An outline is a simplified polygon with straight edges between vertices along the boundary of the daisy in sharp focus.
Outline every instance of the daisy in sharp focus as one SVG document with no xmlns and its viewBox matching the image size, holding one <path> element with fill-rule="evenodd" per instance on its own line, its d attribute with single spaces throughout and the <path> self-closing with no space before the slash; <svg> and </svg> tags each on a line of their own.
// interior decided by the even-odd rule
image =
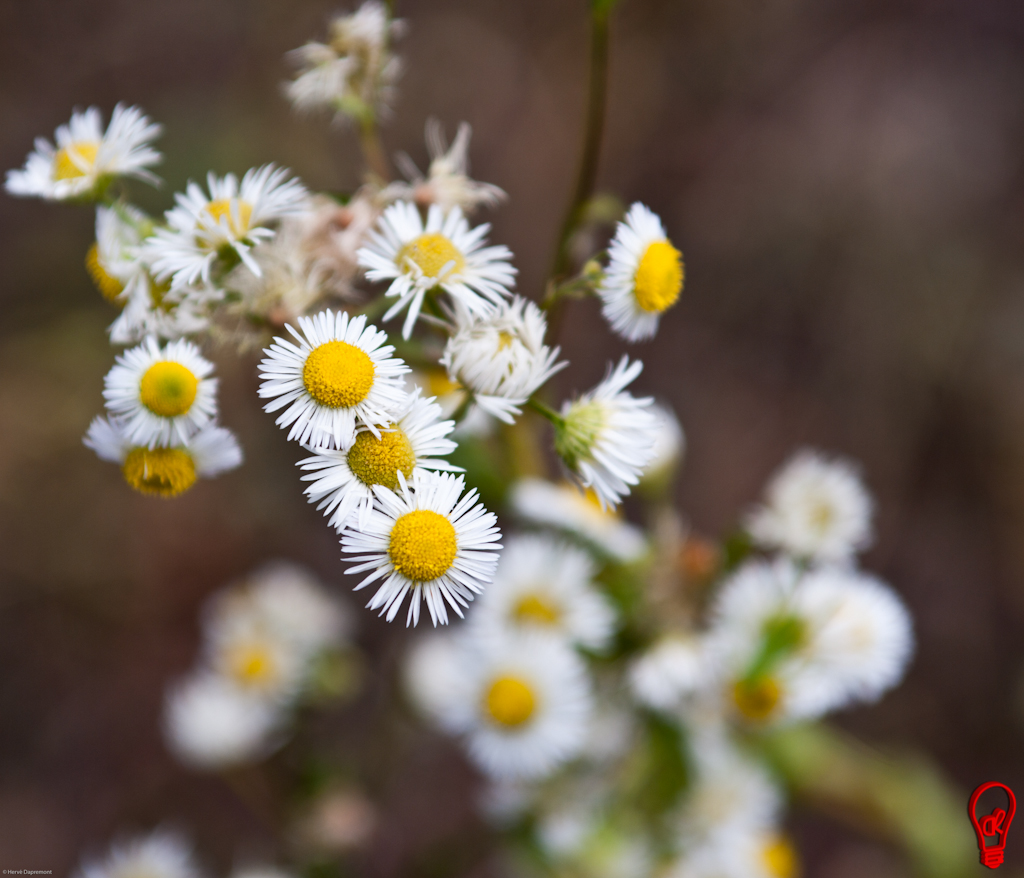
<svg viewBox="0 0 1024 878">
<path fill-rule="evenodd" d="M 288 179 L 291 171 L 269 164 L 246 172 L 241 181 L 232 173 L 220 178 L 211 173 L 207 176 L 207 193 L 196 183 L 189 183 L 184 194 L 175 194 L 176 206 L 166 213 L 167 228 L 158 229 L 146 243 L 146 254 L 156 277 L 161 280 L 171 278 L 174 286 L 193 284 L 200 279 L 209 283 L 215 264 L 221 259 L 226 268 L 241 260 L 256 276 L 261 273 L 260 267 L 250 252 L 257 242 L 272 239 L 276 232 L 268 226 L 285 217 L 298 215 L 306 210 L 309 196 L 304 186 L 296 179 Z"/>
<path fill-rule="evenodd" d="M 115 842 L 103 859 L 85 859 L 73 878 L 199 878 L 200 872 L 194 862 L 191 845 L 177 833 L 165 830 L 156 830 L 148 835 Z"/>
<path fill-rule="evenodd" d="M 493 579 L 498 560 L 500 534 L 495 516 L 478 503 L 475 488 L 463 496 L 464 480 L 454 475 L 417 471 L 408 482 L 400 471 L 397 493 L 379 484 L 373 487 L 377 502 L 364 529 L 343 531 L 342 550 L 356 564 L 345 572 L 351 574 L 369 573 L 354 589 L 359 590 L 378 580 L 383 580 L 367 607 L 380 610 L 392 622 L 408 593 L 410 601 L 406 624 L 418 624 L 421 600 L 425 602 L 434 625 L 448 623 L 447 603 L 461 619 L 463 608 Z"/>
<path fill-rule="evenodd" d="M 454 421 L 441 419 L 441 408 L 432 398 L 422 399 L 418 387 L 395 414 L 393 423 L 382 425 L 378 436 L 364 428 L 356 432 L 354 443 L 346 450 L 317 449 L 313 456 L 298 462 L 299 467 L 308 472 L 302 479 L 311 483 L 305 490 L 310 502 L 329 516 L 329 524 L 340 532 L 351 520 L 358 531 L 365 528 L 374 500 L 373 485 L 382 485 L 393 491 L 399 489 L 398 472 L 408 480 L 416 470 L 462 471 L 441 458 L 455 450 L 456 443 L 446 438 L 454 428 Z"/>
<path fill-rule="evenodd" d="M 402 332 L 404 339 L 409 337 L 422 307 L 425 294 L 436 287 L 445 291 L 471 314 L 481 316 L 491 314 L 502 300 L 510 295 L 516 272 L 509 262 L 512 253 L 504 246 L 482 246 L 490 224 L 483 224 L 471 230 L 460 209 L 456 207 L 446 214 L 438 205 L 431 205 L 425 225 L 417 206 L 408 202 L 397 202 L 386 209 L 359 254 L 359 261 L 370 281 L 392 281 L 385 295 L 399 299 L 383 317 L 388 320 L 404 308 L 408 309 Z"/>
<path fill-rule="evenodd" d="M 298 344 L 278 337 L 264 352 L 267 356 L 260 364 L 259 397 L 272 400 L 263 407 L 268 412 L 284 410 L 275 421 L 280 428 L 290 427 L 288 438 L 316 448 L 349 449 L 355 440 L 357 427 L 364 427 L 375 437 L 381 436 L 381 428 L 393 422 L 407 399 L 402 376 L 410 370 L 401 359 L 389 356 L 395 348 L 384 344 L 387 334 L 366 323 L 365 315 L 350 318 L 345 312 L 335 313 L 328 309 L 310 318 L 298 318 L 300 331 L 285 325 Z"/>
<path fill-rule="evenodd" d="M 83 441 L 85 445 L 95 451 L 100 458 L 120 465 L 126 482 L 134 489 L 146 495 L 169 497 L 177 496 L 191 488 L 199 477 L 210 478 L 239 466 L 244 458 L 235 436 L 228 429 L 210 424 L 206 425 L 183 444 L 152 448 L 134 443 L 129 439 L 123 426 L 116 418 L 108 419 L 98 415 L 93 421 Z"/>
<path fill-rule="evenodd" d="M 609 248 L 609 264 L 597 292 L 603 303 L 602 313 L 615 332 L 628 341 L 634 342 L 650 338 L 656 333 L 660 316 L 675 303 L 683 287 L 684 269 L 681 253 L 668 240 L 659 218 L 640 202 L 632 205 L 624 221 L 617 224 L 615 236 Z"/>
<path fill-rule="evenodd" d="M 481 596 L 473 618 L 473 626 L 484 636 L 499 636 L 510 631 L 544 633 L 558 637 L 573 645 L 598 651 L 607 646 L 615 627 L 615 612 L 608 599 L 595 588 L 593 581 L 597 566 L 584 550 L 548 536 L 524 535 L 511 538 L 505 546 L 494 580 Z"/>
<path fill-rule="evenodd" d="M 555 447 L 562 459 L 584 488 L 592 488 L 602 507 L 615 507 L 636 483 L 654 454 L 654 443 L 659 422 L 649 408 L 653 401 L 650 397 L 637 399 L 624 390 L 639 375 L 643 367 L 640 361 L 629 362 L 625 355 L 599 385 L 576 400 L 563 405 L 560 422 L 556 422 Z"/>
<path fill-rule="evenodd" d="M 161 156 L 149 143 L 160 134 L 161 126 L 153 123 L 136 107 L 128 107 L 118 104 L 113 111 L 107 130 L 103 133 L 101 112 L 95 107 L 74 113 L 69 124 L 60 126 L 55 132 L 56 148 L 44 138 L 37 138 L 34 151 L 28 157 L 24 169 L 7 171 L 5 187 L 11 195 L 58 200 L 98 197 L 115 176 L 133 176 L 154 184 L 160 182 L 147 168 L 160 162 Z"/>
<path fill-rule="evenodd" d="M 550 349 L 543 343 L 547 325 L 544 315 L 535 304 L 517 295 L 509 302 L 502 302 L 493 314 L 478 318 L 460 307 L 456 307 L 455 331 L 448 341 L 440 361 L 446 368 L 452 381 L 472 392 L 475 403 L 486 412 L 510 424 L 514 423 L 514 415 L 522 414 L 520 407 L 550 378 L 567 365 L 567 361 L 557 362 L 560 348 Z"/>
<path fill-rule="evenodd" d="M 214 366 L 202 357 L 194 344 L 184 340 L 169 342 L 163 349 L 151 335 L 139 345 L 121 354 L 105 378 L 104 396 L 107 409 L 118 418 L 129 441 L 136 445 L 152 448 L 185 443 L 200 429 L 215 418 L 217 412 L 216 395 L 217 379 L 210 377 Z"/>
</svg>

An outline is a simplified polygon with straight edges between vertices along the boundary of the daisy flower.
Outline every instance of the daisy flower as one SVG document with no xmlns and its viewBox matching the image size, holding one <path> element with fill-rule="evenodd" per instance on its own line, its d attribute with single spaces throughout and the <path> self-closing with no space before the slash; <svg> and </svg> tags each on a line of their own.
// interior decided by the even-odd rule
<svg viewBox="0 0 1024 878">
<path fill-rule="evenodd" d="M 130 205 L 124 204 L 114 208 L 99 206 L 96 212 L 96 241 L 87 252 L 85 263 L 88 273 L 101 294 L 108 302 L 123 304 L 128 297 L 130 288 L 146 273 L 145 265 L 139 257 L 138 248 L 151 221 L 142 212 Z"/>
<path fill-rule="evenodd" d="M 246 172 L 240 183 L 233 173 L 220 178 L 211 173 L 207 176 L 207 193 L 196 183 L 189 183 L 184 194 L 175 194 L 176 206 L 166 213 L 167 228 L 158 229 L 146 243 L 146 254 L 156 277 L 161 280 L 172 278 L 173 286 L 190 285 L 201 279 L 209 283 L 215 263 L 220 259 L 222 267 L 241 260 L 254 274 L 260 275 L 261 268 L 249 251 L 257 242 L 273 238 L 275 233 L 269 225 L 285 217 L 301 214 L 307 208 L 308 192 L 298 180 L 288 178 L 291 171 L 269 164 Z"/>
<path fill-rule="evenodd" d="M 291 427 L 287 438 L 314 447 L 349 449 L 355 441 L 357 427 L 363 426 L 375 437 L 381 437 L 380 427 L 392 423 L 407 398 L 401 376 L 410 370 L 401 359 L 390 357 L 394 346 L 384 345 L 386 333 L 366 324 L 365 315 L 350 318 L 348 313 L 326 310 L 310 318 L 300 317 L 298 321 L 301 333 L 285 325 L 298 344 L 276 337 L 260 364 L 260 397 L 272 400 L 263 407 L 267 413 L 285 409 L 275 422 L 281 427 Z"/>
<path fill-rule="evenodd" d="M 642 531 L 622 519 L 618 513 L 602 505 L 593 490 L 583 492 L 573 485 L 564 484 L 558 485 L 536 478 L 526 478 L 513 485 L 511 491 L 511 506 L 523 520 L 569 532 L 583 538 L 589 545 L 603 554 L 625 563 L 637 560 L 648 548 Z"/>
<path fill-rule="evenodd" d="M 650 410 L 656 419 L 657 425 L 655 429 L 652 456 L 640 478 L 640 483 L 644 488 L 655 490 L 669 485 L 677 469 L 684 457 L 686 449 L 686 438 L 680 423 L 672 408 L 655 403 Z"/>
<path fill-rule="evenodd" d="M 535 631 L 554 635 L 573 645 L 599 651 L 607 646 L 615 628 L 615 612 L 608 600 L 593 585 L 596 566 L 587 553 L 580 549 L 548 536 L 525 535 L 514 537 L 507 543 L 493 581 L 480 598 L 472 623 L 486 636 L 499 636 L 510 631 Z"/>
<path fill-rule="evenodd" d="M 157 830 L 146 836 L 115 842 L 104 859 L 85 859 L 73 878 L 148 878 L 199 878 L 200 873 L 193 860 L 191 845 L 179 834 L 166 830 Z"/>
<path fill-rule="evenodd" d="M 346 450 L 318 449 L 313 456 L 298 462 L 300 468 L 310 473 L 301 478 L 311 483 L 305 490 L 310 502 L 318 503 L 317 508 L 330 516 L 329 523 L 340 532 L 352 518 L 358 531 L 364 529 L 373 505 L 373 485 L 382 485 L 393 491 L 399 489 L 398 472 L 409 479 L 415 471 L 432 470 L 461 471 L 461 468 L 439 459 L 455 450 L 456 444 L 447 437 L 455 426 L 452 420 L 441 421 L 441 407 L 431 398 L 420 398 L 420 389 L 416 388 L 405 403 L 395 414 L 395 419 L 376 435 L 365 428 L 357 431 L 351 447 Z"/>
<path fill-rule="evenodd" d="M 687 635 L 669 635 L 662 638 L 634 661 L 629 670 L 628 680 L 632 694 L 638 703 L 656 710 L 669 711 L 679 706 L 685 697 L 696 692 L 705 679 L 705 661 L 700 641 L 695 637 Z"/>
<path fill-rule="evenodd" d="M 202 357 L 194 344 L 184 340 L 170 342 L 162 349 L 151 335 L 139 345 L 121 354 L 105 378 L 104 396 L 108 410 L 119 419 L 127 437 L 133 444 L 151 448 L 184 444 L 199 430 L 215 418 L 217 412 L 216 397 L 217 379 L 209 377 L 214 366 Z"/>
<path fill-rule="evenodd" d="M 83 442 L 102 459 L 120 465 L 126 482 L 133 488 L 143 494 L 166 497 L 174 497 L 188 490 L 199 477 L 210 478 L 237 467 L 242 463 L 242 452 L 233 434 L 225 428 L 209 424 L 202 428 L 185 443 L 168 447 L 152 448 L 134 443 L 128 436 L 124 426 L 117 418 L 108 419 L 98 415 L 92 422 Z"/>
<path fill-rule="evenodd" d="M 562 640 L 535 635 L 466 641 L 451 697 L 446 701 L 440 723 L 449 732 L 465 735 L 469 756 L 490 778 L 502 780 L 538 779 L 551 773 L 560 765 L 576 756 L 584 747 L 593 706 L 592 688 L 582 660 Z"/>
<path fill-rule="evenodd" d="M 512 253 L 504 246 L 483 247 L 484 237 L 491 226 L 484 224 L 471 229 L 459 208 L 454 208 L 446 214 L 438 205 L 430 205 L 425 226 L 417 206 L 407 202 L 398 202 L 385 210 L 358 256 L 360 265 L 366 268 L 366 277 L 372 281 L 392 281 L 385 295 L 399 299 L 384 316 L 386 321 L 408 306 L 408 311 L 403 328 L 403 337 L 408 338 L 420 312 L 426 292 L 436 287 L 443 290 L 473 315 L 489 315 L 510 291 L 516 271 L 509 263 Z"/>
<path fill-rule="evenodd" d="M 367 606 L 392 622 L 407 594 L 411 597 L 406 624 L 418 624 L 421 599 L 425 602 L 434 625 L 448 623 L 446 601 L 461 619 L 461 609 L 492 580 L 497 564 L 500 535 L 495 516 L 478 503 L 475 488 L 463 496 L 464 480 L 454 475 L 415 471 L 409 483 L 399 470 L 397 493 L 380 484 L 373 487 L 379 508 L 372 511 L 365 528 L 358 531 L 347 529 L 342 536 L 342 549 L 357 564 L 345 571 L 350 574 L 370 573 L 355 587 L 357 591 L 378 580 L 384 580 Z"/>
<path fill-rule="evenodd" d="M 161 126 L 153 123 L 137 108 L 117 104 L 106 131 L 102 132 L 102 117 L 98 108 L 92 107 L 83 112 L 75 112 L 67 125 L 60 126 L 55 133 L 56 147 L 43 138 L 38 138 L 24 168 L 7 172 L 5 188 L 12 195 L 58 200 L 98 197 L 115 176 L 133 176 L 154 184 L 160 181 L 146 168 L 160 162 L 162 156 L 150 146 L 150 141 L 160 134 Z"/>
<path fill-rule="evenodd" d="M 171 340 L 205 331 L 209 327 L 211 306 L 222 297 L 222 293 L 207 284 L 173 288 L 169 280 L 157 281 L 147 269 L 136 275 L 124 290 L 124 306 L 121 313 L 108 329 L 111 342 L 115 344 L 134 344 L 149 336 Z"/>
<path fill-rule="evenodd" d="M 202 770 L 218 769 L 260 759 L 280 743 L 279 729 L 282 721 L 281 712 L 276 705 L 252 693 L 243 691 L 221 676 L 205 672 L 180 682 L 170 689 L 166 697 L 164 723 L 164 736 L 171 750 L 183 764 Z"/>
<path fill-rule="evenodd" d="M 507 423 L 514 423 L 513 415 L 521 414 L 521 407 L 549 378 L 567 365 L 566 361 L 556 362 L 561 349 L 550 350 L 543 342 L 547 327 L 543 313 L 535 304 L 516 295 L 511 302 L 502 302 L 495 313 L 478 319 L 462 308 L 456 307 L 456 329 L 448 341 L 440 361 L 446 368 L 452 381 L 471 391 L 475 402 L 481 409 Z"/>
<path fill-rule="evenodd" d="M 830 460 L 813 451 L 804 450 L 797 453 L 772 479 L 767 488 L 767 503 L 753 512 L 748 518 L 747 527 L 754 540 L 764 547 L 781 549 L 799 558 L 824 562 L 845 562 L 855 553 L 867 547 L 871 539 L 872 502 L 855 468 L 848 461 Z"/>
<path fill-rule="evenodd" d="M 410 181 L 390 183 L 380 194 L 383 199 L 412 201 L 425 208 L 434 203 L 446 212 L 458 206 L 467 215 L 480 206 L 494 207 L 507 198 L 507 194 L 498 186 L 473 180 L 469 176 L 468 150 L 471 133 L 470 125 L 464 122 L 459 125 L 456 137 L 449 148 L 446 144 L 442 124 L 433 116 L 426 122 L 426 141 L 431 160 L 426 180 L 407 154 L 400 153 L 396 161 Z"/>
<path fill-rule="evenodd" d="M 632 363 L 624 356 L 599 385 L 578 399 L 563 405 L 560 422 L 556 422 L 555 447 L 562 459 L 584 487 L 593 489 L 601 505 L 615 507 L 636 483 L 654 454 L 654 439 L 657 429 L 657 420 L 648 408 L 653 401 L 650 397 L 638 399 L 625 392 L 625 388 L 639 375 L 643 367 L 639 360 Z"/>
<path fill-rule="evenodd" d="M 640 202 L 632 205 L 624 221 L 617 224 L 616 233 L 609 249 L 609 265 L 598 288 L 598 294 L 603 302 L 602 313 L 615 332 L 628 341 L 633 342 L 651 338 L 656 333 L 660 316 L 675 303 L 683 287 L 684 269 L 681 254 L 669 241 L 659 218 Z"/>
</svg>

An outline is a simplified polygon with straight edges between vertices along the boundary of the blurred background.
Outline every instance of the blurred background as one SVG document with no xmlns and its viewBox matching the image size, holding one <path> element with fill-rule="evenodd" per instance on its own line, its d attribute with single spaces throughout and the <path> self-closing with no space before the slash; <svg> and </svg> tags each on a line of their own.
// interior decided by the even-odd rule
<svg viewBox="0 0 1024 878">
<path fill-rule="evenodd" d="M 699 533 L 721 536 L 757 497 L 768 475 L 797 446 L 808 444 L 857 458 L 878 501 L 877 540 L 865 564 L 895 585 L 914 612 L 919 648 L 906 683 L 875 705 L 837 719 L 872 745 L 924 751 L 965 791 L 993 779 L 1024 786 L 1024 5 L 981 0 L 623 0 L 613 23 L 609 117 L 598 188 L 653 207 L 687 258 L 687 288 L 654 342 L 630 350 L 647 364 L 637 387 L 673 405 L 687 432 L 690 449 L 678 487 L 678 502 Z M 92 288 L 82 262 L 94 232 L 91 210 L 3 197 L 0 209 L 0 866 L 68 872 L 84 849 L 101 849 L 120 830 L 145 830 L 165 820 L 190 831 L 210 869 L 224 872 L 238 853 L 279 856 L 273 827 L 219 778 L 189 773 L 172 762 L 159 737 L 163 688 L 192 664 L 198 641 L 197 610 L 207 594 L 271 557 L 299 560 L 348 596 L 334 534 L 304 499 L 293 463 L 300 453 L 257 405 L 255 358 L 216 353 L 224 424 L 239 433 L 247 464 L 173 502 L 137 496 L 81 443 L 115 354 L 104 332 L 114 313 Z M 275 161 L 290 167 L 313 189 L 353 189 L 361 179 L 356 137 L 319 119 L 295 118 L 281 94 L 285 51 L 323 35 L 335 2 L 250 0 L 10 0 L 0 5 L 0 169 L 20 167 L 36 135 L 50 136 L 75 107 L 137 103 L 163 125 L 163 190 L 134 189 L 143 207 L 162 211 L 187 180 Z M 584 0 L 397 0 L 410 31 L 397 47 L 407 67 L 385 142 L 425 167 L 424 120 L 473 124 L 472 175 L 504 187 L 511 201 L 493 213 L 494 239 L 515 251 L 522 293 L 538 299 L 575 171 L 585 74 L 586 24 Z M 356 860 L 360 875 L 491 875 L 490 838 L 472 811 L 478 780 L 451 744 L 398 717 L 383 738 L 373 729 L 395 694 L 395 662 L 409 633 L 357 609 L 369 684 L 355 703 L 320 717 L 307 733 L 342 751 L 379 807 L 377 829 Z M 798 806 L 791 824 L 811 878 L 897 878 L 901 859 L 878 842 Z M 591 301 L 571 303 L 561 341 L 572 366 L 558 378 L 559 393 L 587 388 L 622 350 Z M 1024 865 L 1024 844 L 1011 833 L 1008 864 Z"/>
</svg>

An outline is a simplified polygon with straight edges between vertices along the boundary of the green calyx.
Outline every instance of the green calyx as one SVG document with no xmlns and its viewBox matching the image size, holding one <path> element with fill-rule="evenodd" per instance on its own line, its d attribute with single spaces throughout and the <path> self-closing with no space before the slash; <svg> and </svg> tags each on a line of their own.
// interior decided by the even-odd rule
<svg viewBox="0 0 1024 878">
<path fill-rule="evenodd" d="M 575 403 L 563 417 L 562 423 L 556 423 L 554 444 L 557 452 L 571 469 L 576 469 L 580 460 L 590 455 L 604 424 L 604 410 L 599 402 Z"/>
</svg>

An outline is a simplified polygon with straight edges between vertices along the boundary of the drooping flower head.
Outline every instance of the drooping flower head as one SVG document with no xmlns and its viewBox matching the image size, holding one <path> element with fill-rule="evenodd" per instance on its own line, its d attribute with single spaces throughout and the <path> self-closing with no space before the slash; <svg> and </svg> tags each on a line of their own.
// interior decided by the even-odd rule
<svg viewBox="0 0 1024 878">
<path fill-rule="evenodd" d="M 410 370 L 401 359 L 388 356 L 394 351 L 393 345 L 385 345 L 387 334 L 366 323 L 365 314 L 350 318 L 346 312 L 335 313 L 328 309 L 311 318 L 299 317 L 299 332 L 286 325 L 296 342 L 278 338 L 263 352 L 268 355 L 260 364 L 260 397 L 272 400 L 263 407 L 269 412 L 285 409 L 275 422 L 282 428 L 290 426 L 288 438 L 312 447 L 348 450 L 355 440 L 357 428 L 362 427 L 378 438 L 382 428 L 394 422 L 407 397 L 401 376 Z"/>
<path fill-rule="evenodd" d="M 105 133 L 102 129 L 102 117 L 98 108 L 92 107 L 83 112 L 75 112 L 67 125 L 60 126 L 55 132 L 56 148 L 44 138 L 38 138 L 24 168 L 7 172 L 6 189 L 12 195 L 58 200 L 98 198 L 112 179 L 118 176 L 133 176 L 155 184 L 159 180 L 147 169 L 161 160 L 161 155 L 149 143 L 160 134 L 161 126 L 153 123 L 136 107 L 127 107 L 117 104 Z"/>
<path fill-rule="evenodd" d="M 367 245 L 359 251 L 359 264 L 366 268 L 366 277 L 372 281 L 391 281 L 386 296 L 399 299 L 384 316 L 386 321 L 407 307 L 408 311 L 403 327 L 403 337 L 409 338 L 428 291 L 437 288 L 446 292 L 472 315 L 489 316 L 510 292 L 517 271 L 509 263 L 512 253 L 504 246 L 484 246 L 484 237 L 491 226 L 484 224 L 471 229 L 460 209 L 455 208 L 446 213 L 437 205 L 430 205 L 425 225 L 417 206 L 408 202 L 399 202 L 388 207 L 369 236 Z"/>
<path fill-rule="evenodd" d="M 684 270 L 681 254 L 669 241 L 659 218 L 640 202 L 632 205 L 624 221 L 617 225 L 615 236 L 609 249 L 609 266 L 597 291 L 603 303 L 602 312 L 615 332 L 628 341 L 634 342 L 650 338 L 656 333 L 660 316 L 676 302 L 683 286 Z"/>
<path fill-rule="evenodd" d="M 130 205 L 124 204 L 113 208 L 99 205 L 96 212 L 96 241 L 87 252 L 85 263 L 88 273 L 102 296 L 109 302 L 123 305 L 128 296 L 130 288 L 146 270 L 138 251 L 147 229 L 151 227 L 151 221 L 142 212 Z"/>
<path fill-rule="evenodd" d="M 500 534 L 495 516 L 478 503 L 475 489 L 463 495 L 464 479 L 453 475 L 414 470 L 409 482 L 399 470 L 397 492 L 377 483 L 373 488 L 378 508 L 372 511 L 365 526 L 356 531 L 349 526 L 342 534 L 342 550 L 356 564 L 345 572 L 352 574 L 368 573 L 356 587 L 357 591 L 379 580 L 383 580 L 367 606 L 392 621 L 408 594 L 410 601 L 406 625 L 418 623 L 421 600 L 425 602 L 434 625 L 448 623 L 447 604 L 461 618 L 463 609 L 492 579 L 497 565 Z"/>
</svg>

